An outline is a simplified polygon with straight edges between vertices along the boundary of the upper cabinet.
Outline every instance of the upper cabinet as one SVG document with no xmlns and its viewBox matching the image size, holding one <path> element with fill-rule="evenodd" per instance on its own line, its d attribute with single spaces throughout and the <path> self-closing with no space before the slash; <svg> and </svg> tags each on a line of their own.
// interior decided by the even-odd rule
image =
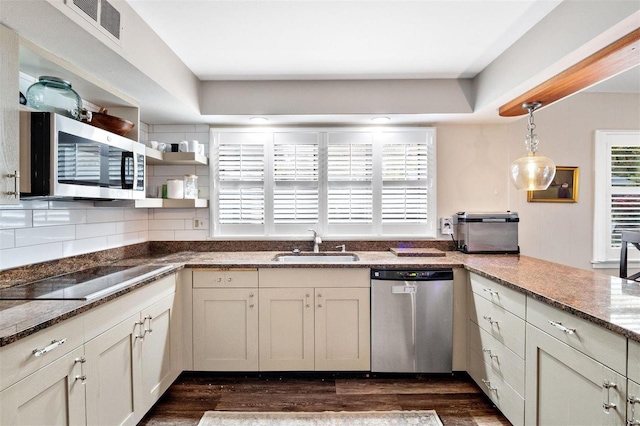
<svg viewBox="0 0 640 426">
<path fill-rule="evenodd" d="M 19 38 L 17 34 L 0 24 L 0 133 L 0 143 L 2 147 L 0 151 L 0 204 L 17 204 L 19 200 L 19 106 L 19 86 L 18 82 L 19 64 Z"/>
</svg>

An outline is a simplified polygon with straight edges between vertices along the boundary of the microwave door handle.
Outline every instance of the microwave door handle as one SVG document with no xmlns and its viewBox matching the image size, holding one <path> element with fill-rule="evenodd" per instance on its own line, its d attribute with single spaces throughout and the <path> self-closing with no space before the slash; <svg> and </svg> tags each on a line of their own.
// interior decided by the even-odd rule
<svg viewBox="0 0 640 426">
<path fill-rule="evenodd" d="M 126 174 L 126 166 L 129 162 L 128 159 L 134 160 L 133 159 L 133 153 L 131 152 L 124 152 L 122 153 L 121 162 L 121 166 L 120 170 L 121 178 L 121 185 L 122 189 L 130 189 L 134 186 L 132 184 L 128 184 L 126 180 L 127 175 Z"/>
</svg>

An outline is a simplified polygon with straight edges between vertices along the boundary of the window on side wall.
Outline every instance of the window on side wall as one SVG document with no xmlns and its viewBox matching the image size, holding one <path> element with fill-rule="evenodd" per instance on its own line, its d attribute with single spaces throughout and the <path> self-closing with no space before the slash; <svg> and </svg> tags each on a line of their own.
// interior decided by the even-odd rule
<svg viewBox="0 0 640 426">
<path fill-rule="evenodd" d="M 640 231 L 640 131 L 607 131 L 596 131 L 595 140 L 595 192 L 594 225 L 593 260 L 594 267 L 601 267 L 616 268 L 619 262 L 622 231 L 630 230 L 635 231 Z M 634 249 L 629 251 L 629 259 L 640 260 L 640 251 Z"/>
<path fill-rule="evenodd" d="M 263 131 L 230 129 L 213 129 L 212 176 L 212 237 L 217 238 L 286 238 L 309 237 L 309 229 L 315 229 L 325 238 L 365 238 L 436 237 L 435 130 L 430 128 L 376 130 L 366 129 L 272 129 Z"/>
</svg>

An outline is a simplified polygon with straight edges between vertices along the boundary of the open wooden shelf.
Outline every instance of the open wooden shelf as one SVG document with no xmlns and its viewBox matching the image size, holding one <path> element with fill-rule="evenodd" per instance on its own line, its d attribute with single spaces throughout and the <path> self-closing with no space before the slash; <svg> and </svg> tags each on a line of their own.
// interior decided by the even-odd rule
<svg viewBox="0 0 640 426">
<path fill-rule="evenodd" d="M 147 164 L 152 165 L 208 165 L 208 159 L 206 156 L 191 152 L 162 152 L 158 150 L 146 147 Z"/>
</svg>

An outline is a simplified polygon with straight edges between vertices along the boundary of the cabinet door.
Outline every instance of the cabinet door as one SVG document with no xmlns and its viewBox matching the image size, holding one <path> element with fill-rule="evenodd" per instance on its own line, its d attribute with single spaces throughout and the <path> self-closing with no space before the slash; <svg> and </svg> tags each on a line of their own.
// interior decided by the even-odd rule
<svg viewBox="0 0 640 426">
<path fill-rule="evenodd" d="M 315 290 L 315 370 L 370 370 L 370 292 L 368 288 L 320 288 Z"/>
<path fill-rule="evenodd" d="M 177 355 L 176 351 L 172 349 L 172 343 L 177 338 L 172 319 L 175 295 L 173 294 L 162 299 L 141 313 L 144 330 L 144 337 L 141 343 L 141 353 L 140 357 L 141 365 L 141 385 L 138 389 L 141 393 L 140 398 L 142 410 L 146 412 L 159 398 L 175 379 L 179 373 Z"/>
<path fill-rule="evenodd" d="M 81 346 L 73 351 L 40 369 L 31 375 L 0 392 L 0 424 L 7 426 L 14 425 L 36 425 L 40 426 L 81 425 L 85 425 L 85 391 L 82 377 L 85 364 L 81 362 L 84 354 L 83 347 Z"/>
<path fill-rule="evenodd" d="M 143 329 L 139 314 L 124 321 L 89 341 L 85 345 L 87 382 L 86 387 L 87 409 L 87 422 L 91 425 L 124 425 L 135 424 L 141 419 L 145 412 L 140 405 L 139 399 L 135 398 L 138 387 L 141 381 L 140 364 L 142 339 Z"/>
<path fill-rule="evenodd" d="M 272 288 L 259 290 L 259 357 L 260 371 L 291 371 L 314 370 L 314 296 L 312 288 Z"/>
<path fill-rule="evenodd" d="M 258 322 L 257 289 L 193 289 L 193 325 L 194 369 L 205 371 L 258 371 Z"/>
<path fill-rule="evenodd" d="M 531 325 L 527 324 L 527 331 L 525 415 L 525 423 L 529 425 L 625 425 L 626 379 L 618 373 Z M 605 404 L 616 405 L 606 410 Z"/>
<path fill-rule="evenodd" d="M 8 175 L 14 175 L 19 169 L 19 117 L 17 97 L 19 90 L 19 43 L 18 34 L 1 25 L 0 26 L 0 55 L 2 59 L 0 63 L 0 109 L 0 139 L 2 143 L 2 149 L 0 149 L 0 204 L 18 204 L 19 200 L 18 195 L 9 193 L 18 191 L 16 185 L 18 181 Z"/>
</svg>

